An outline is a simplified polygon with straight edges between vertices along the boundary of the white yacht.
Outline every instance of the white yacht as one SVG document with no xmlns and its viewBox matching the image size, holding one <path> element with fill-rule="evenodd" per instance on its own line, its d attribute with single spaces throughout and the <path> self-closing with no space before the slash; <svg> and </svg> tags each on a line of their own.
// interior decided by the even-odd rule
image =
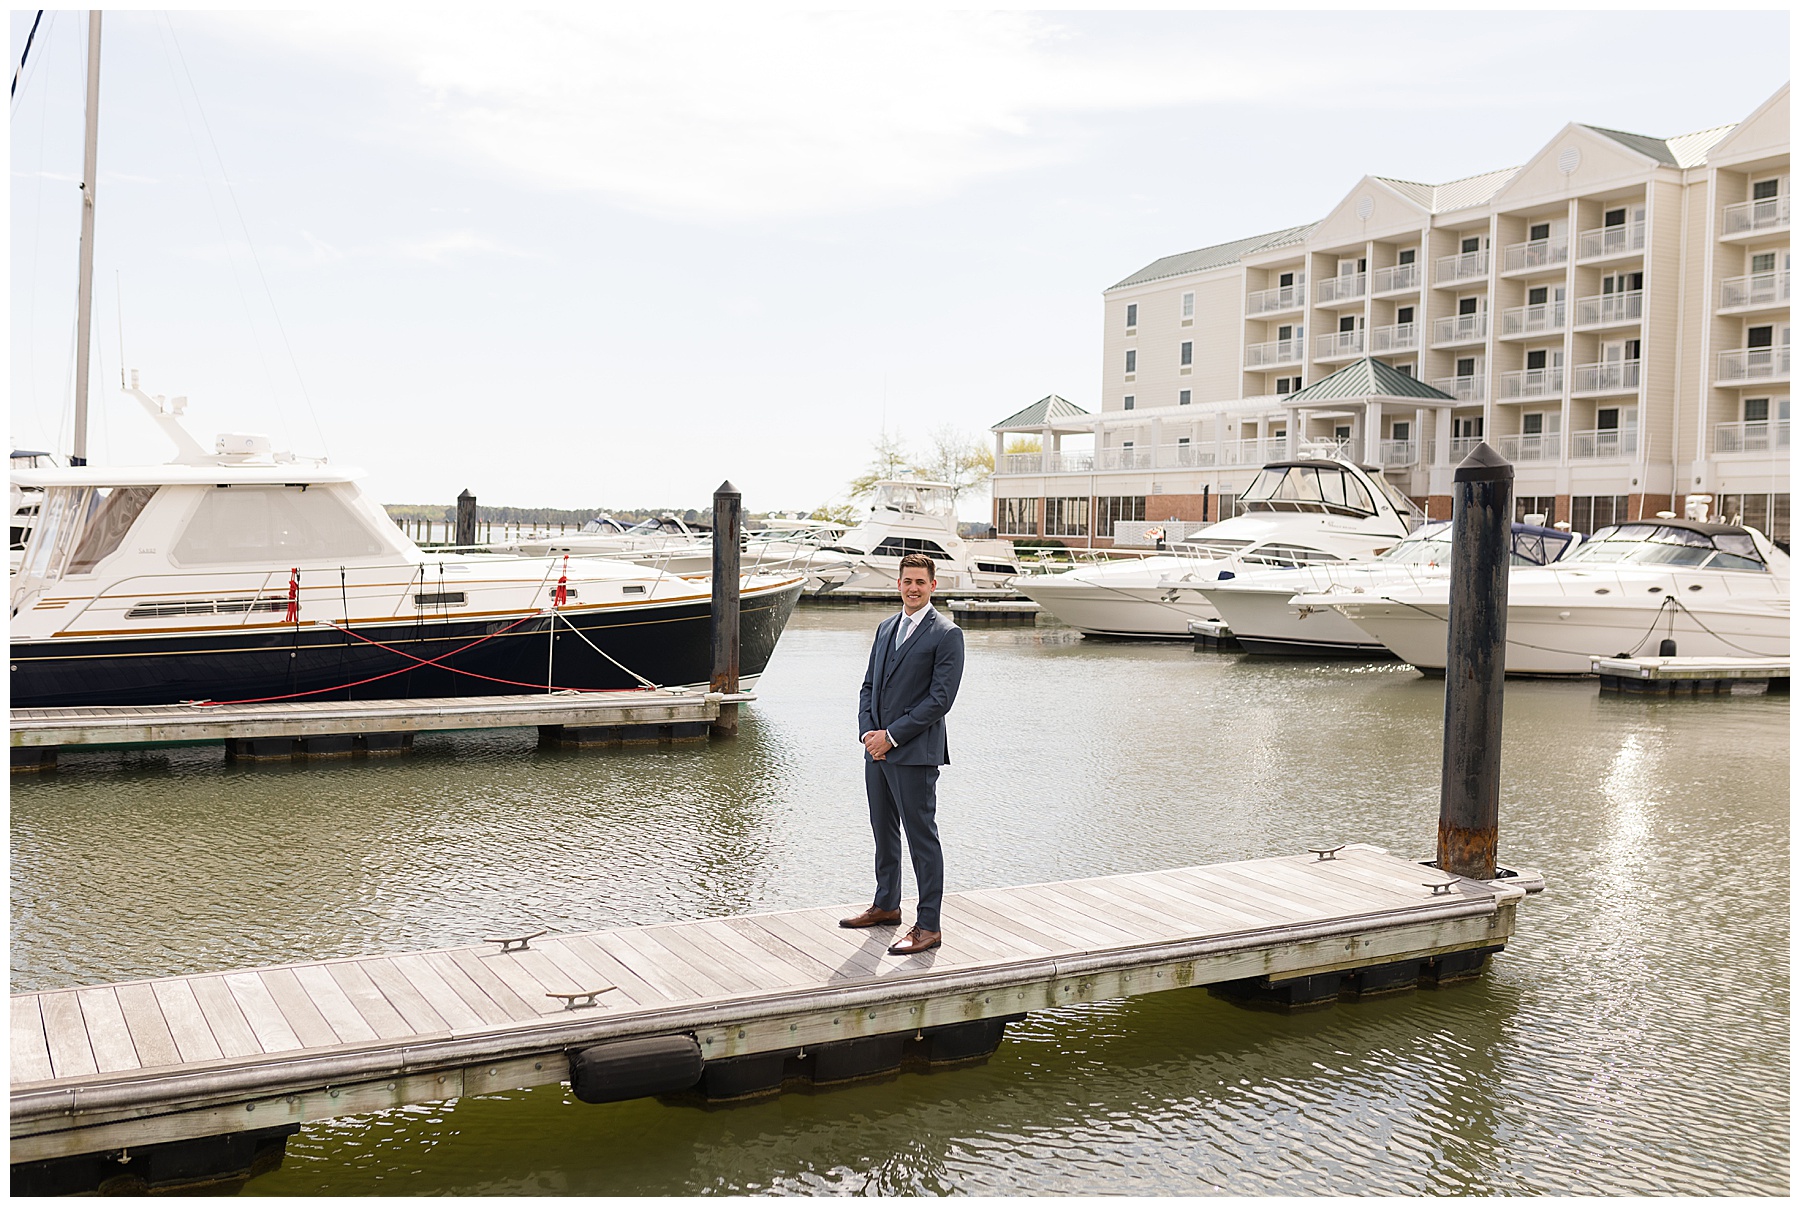
<svg viewBox="0 0 1800 1207">
<path fill-rule="evenodd" d="M 1218 620 L 1218 612 L 1201 591 L 1223 577 L 1251 570 L 1368 559 L 1397 543 L 1423 519 L 1415 506 L 1376 469 L 1334 457 L 1267 463 L 1237 502 L 1240 514 L 1207 527 L 1174 544 L 1180 552 L 1089 566 L 1061 573 L 1014 579 L 1014 588 L 1083 633 L 1114 636 L 1189 638 L 1189 620 Z"/>
<path fill-rule="evenodd" d="M 895 591 L 900 558 L 916 551 L 933 558 L 940 590 L 1001 589 L 1020 572 L 1011 542 L 1000 540 L 967 540 L 958 535 L 952 488 L 946 483 L 909 479 L 894 479 L 876 482 L 867 520 L 844 533 L 826 552 L 852 557 L 855 566 L 843 587 L 850 590 Z"/>
<path fill-rule="evenodd" d="M 1250 653 L 1310 656 L 1390 656 L 1387 648 L 1330 607 L 1292 603 L 1293 597 L 1337 590 L 1360 594 L 1390 586 L 1407 585 L 1439 579 L 1449 574 L 1453 527 L 1447 520 L 1426 523 L 1373 560 L 1254 571 L 1219 580 L 1201 589 L 1240 645 Z M 1514 523 L 1511 532 L 1511 565 L 1517 567 L 1553 563 L 1581 544 L 1579 535 L 1538 525 Z"/>
<path fill-rule="evenodd" d="M 534 534 L 504 545 L 492 545 L 493 551 L 528 556 L 594 556 L 627 561 L 678 575 L 707 575 L 712 567 L 712 535 L 710 530 L 695 527 L 672 515 L 661 515 L 628 527 L 610 516 L 595 517 L 574 534 Z M 789 519 L 744 535 L 739 564 L 744 572 L 804 576 L 806 593 L 821 593 L 842 585 L 851 577 L 856 562 L 849 556 L 825 551 L 824 545 L 843 536 L 847 526 L 829 522 Z"/>
<path fill-rule="evenodd" d="M 1546 567 L 1517 569 L 1510 574 L 1507 606 L 1505 668 L 1508 674 L 1583 675 L 1590 673 L 1590 657 L 1656 655 L 1667 639 L 1679 655 L 1705 657 L 1786 657 L 1789 651 L 1789 557 L 1753 527 L 1662 517 L 1601 528 L 1564 561 Z M 1296 605 L 1331 607 L 1418 670 L 1441 674 L 1447 659 L 1449 586 L 1446 580 L 1379 588 L 1359 595 L 1343 589 L 1295 598 Z"/>
<path fill-rule="evenodd" d="M 382 699 L 707 684 L 711 676 L 710 582 L 621 562 L 563 556 L 532 558 L 421 551 L 356 485 L 357 472 L 272 452 L 264 436 L 222 436 L 209 453 L 181 428 L 179 409 L 130 390 L 178 445 L 175 462 L 159 466 L 46 468 L 16 472 L 14 485 L 44 494 L 11 594 L 11 700 L 14 707 L 158 704 L 191 701 Z M 750 576 L 741 583 L 741 680 L 752 684 L 764 668 L 802 588 L 800 576 Z"/>
<path fill-rule="evenodd" d="M 41 489 L 24 487 L 10 477 L 12 472 L 29 469 L 48 468 L 59 464 L 59 459 L 49 452 L 26 450 L 13 450 L 10 455 L 9 488 L 10 531 L 9 538 L 9 570 L 16 570 L 22 557 L 26 539 L 36 522 L 43 496 Z"/>
</svg>

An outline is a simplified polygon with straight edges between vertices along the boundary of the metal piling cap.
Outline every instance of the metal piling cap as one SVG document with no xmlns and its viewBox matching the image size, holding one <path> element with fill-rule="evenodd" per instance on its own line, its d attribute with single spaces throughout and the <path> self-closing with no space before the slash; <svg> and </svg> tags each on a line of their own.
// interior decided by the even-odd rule
<svg viewBox="0 0 1800 1207">
<path fill-rule="evenodd" d="M 714 492 L 714 496 L 723 495 L 741 496 L 741 491 L 732 484 L 731 480 L 725 480 L 721 484 Z"/>
<path fill-rule="evenodd" d="M 1484 441 L 1480 441 L 1457 467 L 1453 476 L 1456 482 L 1482 481 L 1511 481 L 1515 475 L 1513 465 L 1496 450 Z"/>
</svg>

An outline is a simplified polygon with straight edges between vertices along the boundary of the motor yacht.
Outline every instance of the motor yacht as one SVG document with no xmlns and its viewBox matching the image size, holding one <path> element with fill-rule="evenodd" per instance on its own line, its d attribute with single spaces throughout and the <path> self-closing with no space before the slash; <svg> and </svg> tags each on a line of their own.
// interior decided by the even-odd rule
<svg viewBox="0 0 1800 1207">
<path fill-rule="evenodd" d="M 1452 532 L 1449 520 L 1427 523 L 1372 560 L 1254 571 L 1219 580 L 1201 589 L 1240 645 L 1250 653 L 1320 657 L 1390 657 L 1389 650 L 1332 608 L 1292 603 L 1293 597 L 1337 590 L 1361 593 L 1392 585 L 1409 585 L 1441 578 L 1449 574 Z M 1511 566 L 1545 565 L 1556 561 L 1581 544 L 1578 534 L 1537 525 L 1514 523 L 1511 532 Z"/>
<path fill-rule="evenodd" d="M 709 575 L 712 564 L 712 533 L 665 514 L 628 527 L 610 516 L 595 517 L 574 534 L 533 534 L 503 545 L 491 546 L 492 551 L 527 556 L 595 556 L 625 561 L 679 575 Z M 825 545 L 842 537 L 848 526 L 830 522 L 788 519 L 745 534 L 740 554 L 740 568 L 746 572 L 804 576 L 804 593 L 821 593 L 843 585 L 852 575 L 856 560 L 846 554 L 826 552 Z"/>
<path fill-rule="evenodd" d="M 1218 612 L 1202 592 L 1225 574 L 1372 558 L 1404 537 L 1423 519 L 1415 505 L 1386 479 L 1381 470 L 1337 457 L 1272 462 L 1263 467 L 1238 501 L 1239 514 L 1170 543 L 1177 552 L 1083 567 L 1061 573 L 1015 578 L 1012 586 L 1058 618 L 1086 634 L 1189 639 L 1189 620 L 1218 620 Z"/>
<path fill-rule="evenodd" d="M 26 539 L 35 524 L 42 500 L 42 490 L 24 487 L 10 478 L 12 471 L 52 467 L 59 463 L 59 459 L 47 451 L 13 450 L 10 455 L 9 480 L 10 533 L 9 538 L 9 571 L 16 570 L 22 558 Z"/>
<path fill-rule="evenodd" d="M 43 492 L 41 511 L 11 585 L 11 698 L 14 708 L 218 702 L 408 698 L 708 684 L 711 676 L 710 581 L 617 561 L 567 556 L 529 558 L 420 550 L 357 485 L 358 471 L 272 453 L 266 437 L 227 435 L 208 453 L 180 426 L 179 408 L 132 389 L 179 449 L 173 463 L 155 466 L 43 468 L 16 472 L 14 485 Z M 741 583 L 741 682 L 753 683 L 765 667 L 803 585 L 799 575 L 748 575 Z"/>
<path fill-rule="evenodd" d="M 1517 569 L 1510 574 L 1507 605 L 1505 667 L 1508 674 L 1586 675 L 1593 657 L 1655 655 L 1674 643 L 1671 652 L 1696 657 L 1786 657 L 1789 650 L 1788 556 L 1755 528 L 1664 516 L 1601 528 L 1563 561 L 1543 567 Z M 1448 579 L 1381 587 L 1359 594 L 1341 587 L 1326 593 L 1294 597 L 1298 606 L 1333 608 L 1404 661 L 1427 673 L 1442 673 L 1448 656 Z"/>
<path fill-rule="evenodd" d="M 854 591 L 895 591 L 900 559 L 908 553 L 922 553 L 934 559 L 939 590 L 1002 589 L 1020 570 L 1011 543 L 997 539 L 968 540 L 958 535 L 952 487 L 944 483 L 913 479 L 893 479 L 876 482 L 870 504 L 870 513 L 863 523 L 846 531 L 839 540 L 825 548 L 828 553 L 850 556 L 854 567 L 843 587 Z"/>
</svg>

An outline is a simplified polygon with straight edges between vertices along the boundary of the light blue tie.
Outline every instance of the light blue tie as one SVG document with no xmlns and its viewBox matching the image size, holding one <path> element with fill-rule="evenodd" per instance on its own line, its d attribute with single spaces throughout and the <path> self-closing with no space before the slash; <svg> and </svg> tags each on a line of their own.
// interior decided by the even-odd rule
<svg viewBox="0 0 1800 1207">
<path fill-rule="evenodd" d="M 917 623 L 917 618 L 903 615 L 898 630 L 898 635 L 896 643 L 896 648 L 902 647 L 908 639 Z"/>
</svg>

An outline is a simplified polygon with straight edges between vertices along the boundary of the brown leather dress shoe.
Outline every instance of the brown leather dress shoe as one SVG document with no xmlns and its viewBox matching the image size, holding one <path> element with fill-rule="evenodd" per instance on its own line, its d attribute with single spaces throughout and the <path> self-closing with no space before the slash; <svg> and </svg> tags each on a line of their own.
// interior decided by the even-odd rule
<svg viewBox="0 0 1800 1207">
<path fill-rule="evenodd" d="M 939 947 L 941 943 L 941 932 L 925 930 L 915 925 L 906 937 L 888 948 L 888 954 L 905 955 L 918 954 Z"/>
<path fill-rule="evenodd" d="M 839 921 L 839 927 L 856 929 L 885 925 L 897 925 L 903 920 L 899 909 L 885 910 L 871 906 L 859 914 Z"/>
</svg>

